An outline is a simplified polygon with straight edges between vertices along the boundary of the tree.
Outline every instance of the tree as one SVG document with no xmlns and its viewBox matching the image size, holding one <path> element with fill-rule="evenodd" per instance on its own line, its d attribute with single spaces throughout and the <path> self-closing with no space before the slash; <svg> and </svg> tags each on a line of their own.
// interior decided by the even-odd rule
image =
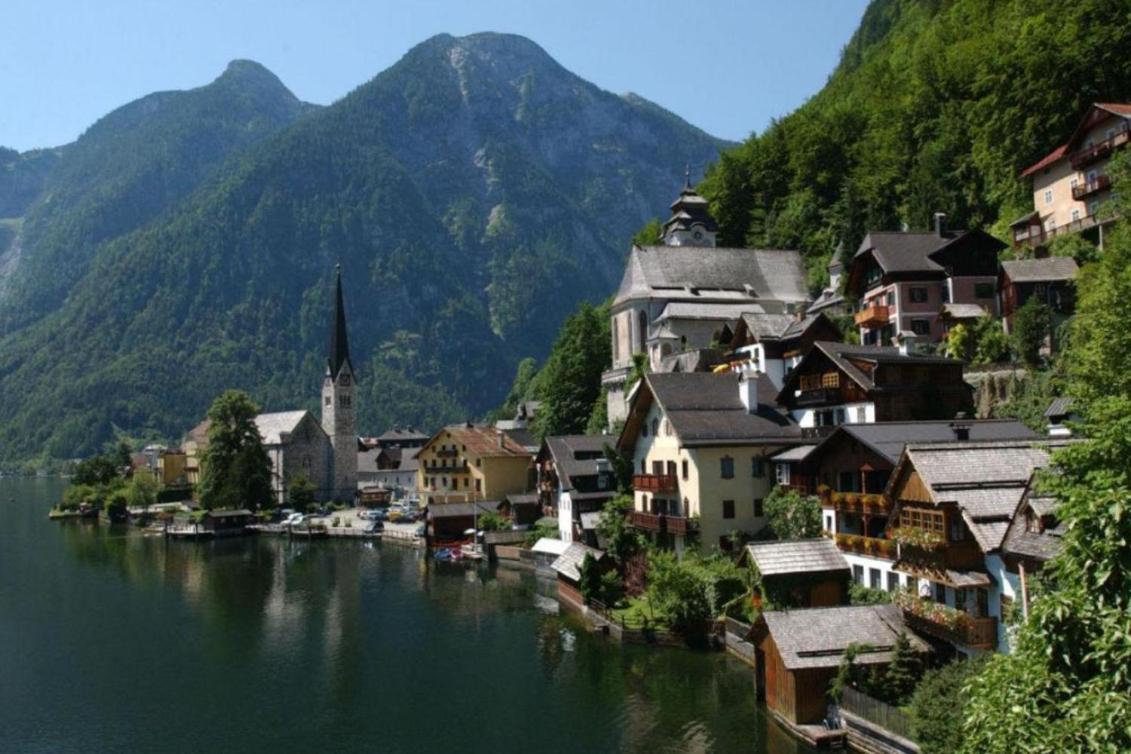
<svg viewBox="0 0 1131 754">
<path fill-rule="evenodd" d="M 973 355 L 973 341 L 970 332 L 964 324 L 960 323 L 950 329 L 947 334 L 946 347 L 946 355 L 951 358 L 967 360 Z"/>
<path fill-rule="evenodd" d="M 104 455 L 97 455 L 79 462 L 76 467 L 72 477 L 72 484 L 92 486 L 106 485 L 114 479 L 119 477 L 120 469 L 111 457 Z"/>
<path fill-rule="evenodd" d="M 305 475 L 299 474 L 290 479 L 287 488 L 288 505 L 298 512 L 304 513 L 312 508 L 316 501 L 316 487 Z"/>
<path fill-rule="evenodd" d="M 503 531 L 512 529 L 512 523 L 509 519 L 497 512 L 491 511 L 486 511 L 479 514 L 476 519 L 478 528 L 483 531 Z"/>
<path fill-rule="evenodd" d="M 160 486 L 155 477 L 146 471 L 140 470 L 134 473 L 124 490 L 126 501 L 129 507 L 146 509 L 157 502 L 157 497 Z"/>
<path fill-rule="evenodd" d="M 973 347 L 974 351 L 973 362 L 977 364 L 989 364 L 1005 362 L 1009 359 L 1010 351 L 1009 338 L 1005 333 L 999 320 L 991 317 L 981 317 L 975 324 L 973 336 Z"/>
<path fill-rule="evenodd" d="M 590 435 L 597 435 L 605 433 L 609 428 L 607 405 L 607 392 L 603 387 L 594 403 L 585 428 L 585 434 Z"/>
<path fill-rule="evenodd" d="M 895 642 L 892 660 L 883 673 L 882 692 L 879 698 L 893 705 L 901 706 L 907 702 L 915 688 L 920 676 L 920 658 L 914 650 L 906 633 L 901 630 Z"/>
<path fill-rule="evenodd" d="M 768 525 L 775 538 L 782 540 L 802 539 L 820 536 L 822 530 L 820 502 L 815 496 L 805 496 L 796 490 L 775 486 L 764 502 L 764 508 L 768 521 Z"/>
<path fill-rule="evenodd" d="M 588 423 L 595 403 L 601 396 L 601 374 L 611 362 L 611 348 L 608 310 L 604 306 L 596 308 L 584 302 L 577 312 L 567 319 L 561 330 L 545 365 L 537 377 L 542 403 L 534 422 L 535 433 L 540 437 L 551 435 L 583 433 Z"/>
<path fill-rule="evenodd" d="M 602 574 L 596 559 L 587 552 L 579 568 L 579 590 L 583 601 L 587 604 L 594 600 L 600 599 L 601 594 Z"/>
<path fill-rule="evenodd" d="M 924 754 L 951 754 L 960 751 L 963 740 L 963 718 L 969 702 L 963 688 L 984 668 L 984 661 L 978 660 L 954 661 L 940 668 L 928 670 L 920 680 L 911 697 L 908 710 L 913 738 L 919 745 Z"/>
<path fill-rule="evenodd" d="M 639 246 L 647 246 L 658 245 L 662 243 L 662 239 L 663 227 L 660 219 L 653 217 L 648 223 L 635 233 L 632 239 L 633 244 Z"/>
<path fill-rule="evenodd" d="M 628 560 L 644 549 L 645 542 L 642 534 L 629 522 L 628 517 L 633 508 L 633 496 L 621 494 L 608 501 L 605 505 L 598 524 L 598 533 L 607 543 L 606 548 L 619 569 L 623 569 Z"/>
<path fill-rule="evenodd" d="M 671 551 L 657 550 L 650 553 L 648 559 L 648 598 L 656 611 L 668 616 L 672 626 L 690 645 L 702 644 L 706 635 L 706 623 L 711 616 L 711 607 L 702 582 L 692 569 L 681 563 Z"/>
<path fill-rule="evenodd" d="M 1013 315 L 1012 347 L 1019 360 L 1030 368 L 1036 368 L 1040 363 L 1040 352 L 1050 334 L 1051 312 L 1049 307 L 1032 295 Z"/>
<path fill-rule="evenodd" d="M 244 392 L 236 390 L 227 390 L 214 401 L 207 415 L 211 423 L 208 432 L 208 446 L 203 459 L 203 477 L 201 482 L 200 503 L 206 509 L 227 509 L 248 508 L 252 510 L 270 506 L 273 501 L 271 480 L 272 468 L 255 423 L 259 409 Z"/>
</svg>

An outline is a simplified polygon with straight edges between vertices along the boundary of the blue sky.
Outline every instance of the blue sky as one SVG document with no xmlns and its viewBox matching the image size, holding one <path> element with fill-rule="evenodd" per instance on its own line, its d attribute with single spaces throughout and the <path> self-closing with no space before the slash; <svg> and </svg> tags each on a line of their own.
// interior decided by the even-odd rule
<svg viewBox="0 0 1131 754">
<path fill-rule="evenodd" d="M 567 68 L 611 92 L 635 91 L 717 136 L 739 140 L 800 105 L 823 85 L 862 15 L 868 0 L 684 0 L 399 0 L 304 0 L 4 0 L 0 53 L 0 145 L 23 149 L 67 143 L 109 110 L 153 91 L 197 87 L 217 77 L 231 58 L 250 58 L 267 66 L 302 100 L 328 105 L 392 64 L 411 47 L 436 33 L 511 32 L 532 38 Z"/>
</svg>

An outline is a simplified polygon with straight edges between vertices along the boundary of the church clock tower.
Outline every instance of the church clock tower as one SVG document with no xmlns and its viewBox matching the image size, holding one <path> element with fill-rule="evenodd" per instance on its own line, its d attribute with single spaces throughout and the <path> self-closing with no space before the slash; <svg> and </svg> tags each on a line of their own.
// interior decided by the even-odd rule
<svg viewBox="0 0 1131 754">
<path fill-rule="evenodd" d="M 322 404 L 321 425 L 331 441 L 333 459 L 330 465 L 329 497 L 351 504 L 357 493 L 357 432 L 355 408 L 355 376 L 349 355 L 347 330 L 342 290 L 340 264 L 336 269 L 336 286 L 333 319 L 331 325 L 327 365 L 322 392 Z"/>
</svg>

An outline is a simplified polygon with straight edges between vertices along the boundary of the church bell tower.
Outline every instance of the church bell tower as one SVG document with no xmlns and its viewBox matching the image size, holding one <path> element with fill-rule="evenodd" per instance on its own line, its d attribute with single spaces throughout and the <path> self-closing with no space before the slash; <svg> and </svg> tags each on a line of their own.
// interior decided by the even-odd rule
<svg viewBox="0 0 1131 754">
<path fill-rule="evenodd" d="M 322 392 L 322 404 L 321 425 L 331 441 L 333 458 L 331 464 L 329 497 L 351 504 L 357 493 L 357 433 L 355 399 L 355 376 L 349 355 L 346 321 L 341 280 L 341 269 L 339 264 L 336 268 L 336 286 L 333 319 L 331 325 L 327 365 Z"/>
</svg>

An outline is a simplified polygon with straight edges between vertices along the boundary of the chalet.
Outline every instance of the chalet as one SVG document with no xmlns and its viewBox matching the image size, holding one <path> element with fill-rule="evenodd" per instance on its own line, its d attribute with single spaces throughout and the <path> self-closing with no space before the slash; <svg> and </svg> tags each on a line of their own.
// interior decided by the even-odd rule
<svg viewBox="0 0 1131 754">
<path fill-rule="evenodd" d="M 737 320 L 733 336 L 729 342 L 731 369 L 737 372 L 756 372 L 766 374 L 777 388 L 782 388 L 785 377 L 799 362 L 816 341 L 838 341 L 842 338 L 839 328 L 821 312 L 801 317 L 795 315 L 746 312 Z"/>
<path fill-rule="evenodd" d="M 1078 272 L 1078 264 L 1070 257 L 1047 257 L 1045 258 L 1002 261 L 998 284 L 1001 313 L 1005 330 L 1011 333 L 1014 313 L 1034 298 L 1049 308 L 1052 315 L 1052 328 L 1053 333 L 1063 321 L 1074 313 L 1075 307 L 1074 281 Z"/>
<path fill-rule="evenodd" d="M 963 361 L 943 357 L 924 355 L 893 347 L 864 346 L 818 340 L 801 361 L 786 378 L 776 402 L 785 407 L 801 428 L 808 429 L 844 424 L 939 419 L 949 419 L 961 412 L 973 413 L 972 388 L 963 380 Z"/>
<path fill-rule="evenodd" d="M 1032 479 L 1011 521 L 1003 542 L 1001 559 L 1007 572 L 1016 577 L 1022 615 L 1028 617 L 1030 593 L 1029 577 L 1042 569 L 1044 565 L 1060 552 L 1065 529 L 1057 515 L 1058 501 L 1054 497 L 1034 491 Z"/>
<path fill-rule="evenodd" d="M 765 612 L 755 621 L 749 637 L 754 646 L 756 692 L 774 716 L 790 728 L 821 723 L 826 717 L 829 684 L 836 674 L 848 647 L 853 644 L 860 649 L 854 663 L 867 667 L 884 667 L 892 661 L 895 644 L 899 635 L 906 634 L 915 652 L 926 654 L 930 648 L 906 627 L 900 610 L 892 605 L 871 605 L 816 608 Z"/>
<path fill-rule="evenodd" d="M 607 558 L 603 551 L 590 547 L 578 542 L 572 542 L 553 562 L 550 567 L 557 575 L 557 590 L 559 598 L 568 605 L 577 608 L 585 607 L 585 601 L 581 595 L 580 585 L 582 564 L 587 557 L 593 558 L 603 570 L 611 566 L 611 558 Z"/>
<path fill-rule="evenodd" d="M 892 501 L 888 535 L 899 544 L 895 570 L 908 576 L 909 591 L 896 594 L 909 623 L 918 630 L 945 641 L 965 655 L 985 650 L 1009 651 L 1007 635 L 1002 624 L 1003 606 L 1015 597 L 1019 586 L 1002 563 L 1002 549 L 1005 536 L 1035 471 L 1048 465 L 1050 451 L 1071 441 L 1042 439 L 1032 440 L 972 441 L 906 445 L 893 473 L 886 492 Z"/>
<path fill-rule="evenodd" d="M 647 354 L 654 372 L 660 369 L 667 358 L 681 352 L 703 349 L 729 338 L 735 321 L 745 312 L 781 313 L 807 304 L 809 297 L 804 266 L 799 251 L 716 247 L 715 224 L 707 209 L 707 203 L 688 183 L 672 206 L 672 216 L 664 226 L 661 245 L 633 246 L 611 308 L 612 368 L 602 375 L 602 382 L 608 394 L 608 414 L 611 422 L 624 419 L 628 407 L 624 381 L 633 367 L 633 354 Z"/>
<path fill-rule="evenodd" d="M 1095 233 L 1102 247 L 1103 227 L 1116 218 L 1104 208 L 1113 192 L 1108 167 L 1114 153 L 1131 141 L 1131 104 L 1093 103 L 1067 141 L 1024 170 L 1020 177 L 1032 180 L 1033 210 L 1011 224 L 1014 245 L 1043 246 L 1054 237 L 1077 232 Z"/>
<path fill-rule="evenodd" d="M 773 483 L 766 458 L 801 441 L 801 431 L 775 404 L 775 388 L 766 375 L 749 376 L 726 373 L 648 373 L 634 389 L 629 415 L 616 447 L 632 458 L 634 495 L 633 523 L 661 544 L 680 551 L 690 546 L 730 548 L 734 531 L 751 537 L 763 528 L 766 522 L 762 504 Z"/>
<path fill-rule="evenodd" d="M 747 544 L 743 557 L 755 571 L 759 578 L 763 597 L 769 599 L 775 606 L 810 607 L 828 607 L 847 604 L 850 571 L 848 563 L 832 541 L 825 537 L 804 540 L 759 542 Z"/>
<path fill-rule="evenodd" d="M 525 492 L 532 488 L 531 475 L 531 454 L 500 429 L 467 423 L 448 426 L 440 430 L 421 447 L 416 457 L 418 465 L 417 486 L 426 503 L 467 502 L 478 500 L 501 500 L 505 495 Z"/>
<path fill-rule="evenodd" d="M 945 304 L 975 304 L 990 310 L 995 307 L 998 255 L 1005 244 L 981 230 L 947 231 L 943 215 L 937 214 L 934 232 L 872 232 L 867 235 L 850 263 L 846 288 L 847 295 L 860 301 L 854 318 L 864 345 L 887 345 L 899 333 L 911 333 L 932 342 L 939 342 L 946 335 L 938 317 Z"/>
<path fill-rule="evenodd" d="M 450 543 L 467 541 L 471 536 L 464 532 L 473 529 L 478 529 L 478 518 L 485 514 L 499 514 L 502 503 L 493 501 L 476 502 L 429 504 L 425 508 L 426 539 L 430 547 Z"/>
<path fill-rule="evenodd" d="M 910 443 L 1013 440 L 1036 440 L 1041 436 L 1016 420 L 890 422 L 842 425 L 804 455 L 789 472 L 793 485 L 820 495 L 823 528 L 845 555 L 852 570 L 853 579 L 863 586 L 894 591 L 907 583 L 893 568 L 896 557 L 895 542 L 887 538 L 891 501 L 884 494 L 892 472 L 906 445 Z M 773 460 L 780 464 L 780 455 Z"/>
<path fill-rule="evenodd" d="M 601 512 L 606 502 L 616 494 L 616 481 L 604 452 L 605 447 L 615 443 L 615 439 L 607 436 L 550 436 L 544 440 L 536 462 L 538 474 L 538 485 L 544 508 L 555 512 L 558 518 L 560 538 L 567 543 L 577 540 L 596 546 L 593 516 L 584 515 Z M 586 530 L 585 523 L 591 526 Z"/>
</svg>

